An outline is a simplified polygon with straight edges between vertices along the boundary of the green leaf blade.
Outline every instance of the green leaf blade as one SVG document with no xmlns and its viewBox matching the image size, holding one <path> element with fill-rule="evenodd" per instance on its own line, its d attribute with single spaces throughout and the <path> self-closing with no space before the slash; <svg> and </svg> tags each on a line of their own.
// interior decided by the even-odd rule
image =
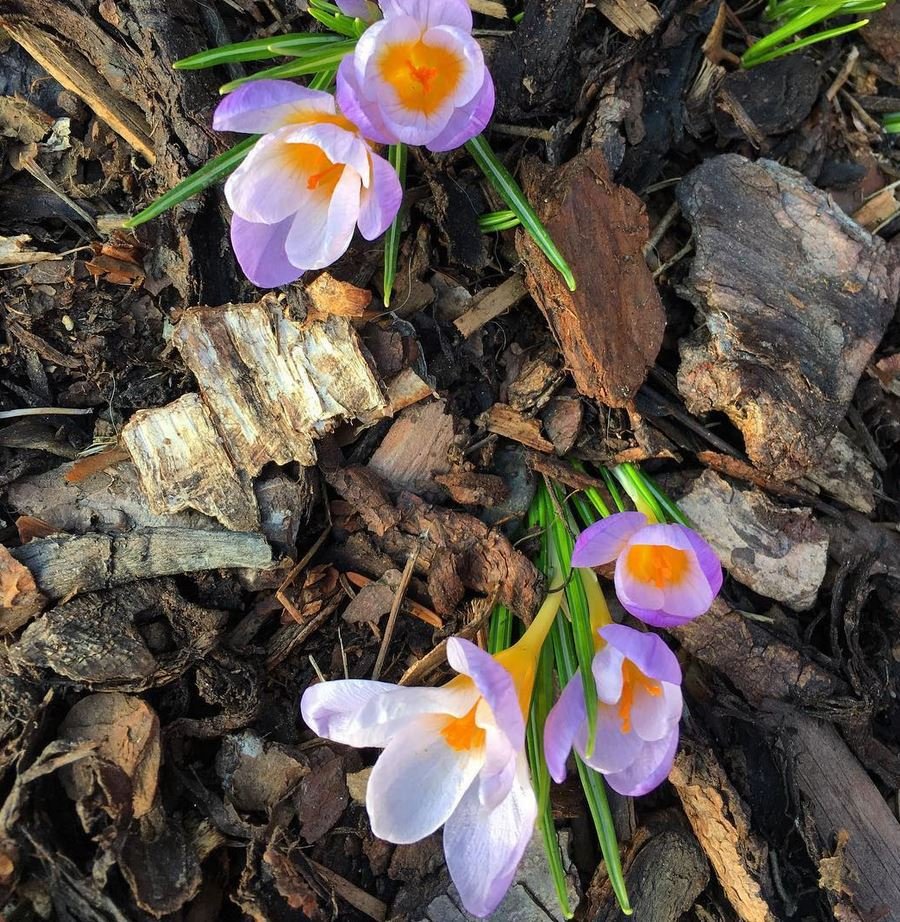
<svg viewBox="0 0 900 922">
<path fill-rule="evenodd" d="M 338 66 L 346 55 L 352 52 L 356 45 L 356 39 L 352 40 L 341 40 L 316 49 L 287 63 L 263 70 L 251 75 L 234 80 L 222 85 L 219 90 L 220 94 L 224 95 L 246 84 L 264 79 L 284 79 L 313 74 Z"/>
<path fill-rule="evenodd" d="M 482 134 L 466 142 L 466 147 L 479 167 L 508 207 L 519 219 L 522 225 L 555 268 L 559 271 L 571 291 L 576 290 L 576 281 L 570 267 L 558 249 L 538 216 L 530 204 L 516 181 L 496 156 Z"/>
<path fill-rule="evenodd" d="M 127 221 L 124 226 L 130 229 L 136 228 L 199 193 L 232 173 L 249 153 L 255 143 L 259 140 L 259 136 L 255 135 L 247 138 L 229 150 L 209 161 L 202 167 Z"/>
<path fill-rule="evenodd" d="M 340 40 L 339 36 L 309 33 L 294 33 L 275 37 L 268 37 L 216 47 L 176 61 L 172 66 L 179 70 L 198 70 L 229 63 L 265 60 L 283 56 L 300 56 L 325 45 L 332 44 Z"/>
<path fill-rule="evenodd" d="M 383 289 L 383 300 L 385 308 L 390 308 L 391 299 L 396 278 L 399 255 L 401 231 L 404 209 L 402 203 L 387 232 L 385 239 Z M 401 189 L 405 190 L 407 171 L 408 148 L 405 144 L 389 145 L 388 154 L 388 159 L 398 175 L 400 181 Z"/>
</svg>

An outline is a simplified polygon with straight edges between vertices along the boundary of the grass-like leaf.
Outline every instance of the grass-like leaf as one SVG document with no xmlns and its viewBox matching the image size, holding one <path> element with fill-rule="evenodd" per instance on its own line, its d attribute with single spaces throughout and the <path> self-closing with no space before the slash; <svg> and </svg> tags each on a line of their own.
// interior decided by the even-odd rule
<svg viewBox="0 0 900 922">
<path fill-rule="evenodd" d="M 502 210 L 500 211 L 488 212 L 479 216 L 479 224 L 480 230 L 484 233 L 490 233 L 512 229 L 522 224 L 517 215 L 511 210 Z"/>
<path fill-rule="evenodd" d="M 126 222 L 124 226 L 133 229 L 149 221 L 202 191 L 211 185 L 226 177 L 237 168 L 253 147 L 260 136 L 250 136 L 224 153 L 210 160 L 202 167 Z"/>
<path fill-rule="evenodd" d="M 782 0 L 769 3 L 764 16 L 771 21 L 781 21 L 782 25 L 750 46 L 741 58 L 742 67 L 749 68 L 779 58 L 814 44 L 857 30 L 867 24 L 869 20 L 859 20 L 804 36 L 802 33 L 833 17 L 873 12 L 885 7 L 887 0 Z"/>
<path fill-rule="evenodd" d="M 540 487 L 538 492 L 543 504 L 542 526 L 547 530 L 556 569 L 563 574 L 566 584 L 565 590 L 577 660 L 582 680 L 588 723 L 587 753 L 591 753 L 595 744 L 597 716 L 597 690 L 591 666 L 595 652 L 590 610 L 583 583 L 579 578 L 570 578 L 572 573 L 571 560 L 575 540 L 571 530 L 573 523 L 567 516 L 568 511 L 560 505 L 561 493 L 557 491 L 555 504 L 546 488 Z"/>
<path fill-rule="evenodd" d="M 891 134 L 900 133 L 900 111 L 883 116 L 883 128 L 885 132 Z"/>
<path fill-rule="evenodd" d="M 282 79 L 318 73 L 336 67 L 348 53 L 352 52 L 356 45 L 356 39 L 337 41 L 315 49 L 284 64 L 262 70 L 254 74 L 228 82 L 220 87 L 219 94 L 225 94 L 245 84 L 264 79 Z"/>
<path fill-rule="evenodd" d="M 389 309 L 397 271 L 400 244 L 401 226 L 404 210 L 402 205 L 386 233 L 384 255 L 383 296 L 384 306 Z M 407 146 L 403 144 L 389 145 L 388 154 L 388 159 L 398 175 L 402 189 L 405 189 L 407 170 Z"/>
<path fill-rule="evenodd" d="M 181 70 L 196 70 L 233 62 L 246 62 L 271 59 L 286 56 L 301 56 L 326 45 L 341 41 L 340 36 L 320 33 L 294 33 L 252 40 L 216 47 L 176 61 L 172 67 Z"/>
<path fill-rule="evenodd" d="M 310 0 L 308 8 L 308 14 L 321 23 L 327 28 L 334 32 L 354 39 L 359 38 L 368 26 L 368 24 L 359 19 L 345 15 L 335 4 L 320 0 Z"/>
<path fill-rule="evenodd" d="M 575 291 L 576 283 L 573 273 L 516 181 L 494 153 L 482 134 L 466 142 L 466 147 L 483 173 L 509 208 L 519 219 L 522 225 L 552 264 L 561 274 L 570 290 Z"/>
</svg>

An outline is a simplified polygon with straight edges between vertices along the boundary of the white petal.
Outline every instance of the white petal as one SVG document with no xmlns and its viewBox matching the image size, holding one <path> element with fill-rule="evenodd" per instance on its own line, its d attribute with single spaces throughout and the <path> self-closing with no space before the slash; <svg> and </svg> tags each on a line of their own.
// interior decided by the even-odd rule
<svg viewBox="0 0 900 922">
<path fill-rule="evenodd" d="M 679 686 L 666 682 L 660 682 L 662 694 L 654 696 L 642 688 L 637 688 L 631 710 L 631 721 L 634 732 L 645 741 L 657 741 L 668 735 L 680 719 L 683 707 L 682 693 Z"/>
<path fill-rule="evenodd" d="M 486 808 L 480 801 L 476 784 L 468 790 L 454 813 L 446 823 L 444 834 L 444 849 L 449 871 L 466 909 L 474 915 L 482 917 L 490 914 L 500 902 L 508 889 L 533 831 L 537 808 L 524 753 L 519 754 L 515 777 L 508 796 L 493 809 Z"/>
<path fill-rule="evenodd" d="M 366 801 L 373 834 L 386 841 L 398 844 L 413 843 L 429 835 L 444 824 L 457 807 L 467 790 L 472 787 L 484 760 L 483 750 L 457 750 L 448 745 L 441 733 L 447 722 L 445 718 L 429 716 L 415 719 L 394 735 L 375 765 L 368 783 Z"/>
</svg>

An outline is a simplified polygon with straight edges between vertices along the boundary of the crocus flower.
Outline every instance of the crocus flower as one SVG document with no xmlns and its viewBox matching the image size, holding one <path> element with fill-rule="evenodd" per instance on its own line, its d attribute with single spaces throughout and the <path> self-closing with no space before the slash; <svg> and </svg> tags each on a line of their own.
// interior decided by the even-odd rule
<svg viewBox="0 0 900 922">
<path fill-rule="evenodd" d="M 467 910 L 478 917 L 490 914 L 504 896 L 532 834 L 537 808 L 525 755 L 525 726 L 540 649 L 560 605 L 560 593 L 551 595 L 526 633 L 514 646 L 493 657 L 466 640 L 451 638 L 447 645 L 447 660 L 458 675 L 441 688 L 411 688 L 364 680 L 338 680 L 312 686 L 304 692 L 300 708 L 305 722 L 320 736 L 349 746 L 383 748 L 369 779 L 365 801 L 374 835 L 397 844 L 414 843 L 444 826 L 443 842 L 448 869 Z"/>
<path fill-rule="evenodd" d="M 384 19 L 369 27 L 360 39 L 353 54 L 345 57 L 338 72 L 337 95 L 342 110 L 369 138 L 382 143 L 402 143 L 427 146 L 431 151 L 446 151 L 459 146 L 485 129 L 494 108 L 494 88 L 479 45 L 472 36 L 472 13 L 466 0 L 381 0 Z"/>
<path fill-rule="evenodd" d="M 346 15 L 360 19 L 366 22 L 373 22 L 379 17 L 379 11 L 377 5 L 369 0 L 337 0 L 337 5 L 342 12 Z"/>
<path fill-rule="evenodd" d="M 642 512 L 623 512 L 611 515 L 586 528 L 578 537 L 572 557 L 572 566 L 591 567 L 616 562 L 614 580 L 616 593 L 623 607 L 634 616 L 649 624 L 662 627 L 673 627 L 694 619 L 707 611 L 722 585 L 722 567 L 714 551 L 695 531 L 680 524 L 651 524 Z"/>
<path fill-rule="evenodd" d="M 216 110 L 213 124 L 215 129 L 263 135 L 225 184 L 226 197 L 234 213 L 231 226 L 232 245 L 247 278 L 261 287 L 274 287 L 296 280 L 305 270 L 328 267 L 347 250 L 357 225 L 364 238 L 373 240 L 386 230 L 399 209 L 402 193 L 399 178 L 387 160 L 376 154 L 354 125 L 337 111 L 334 96 L 280 80 L 264 80 L 248 83 L 225 97 Z"/>
<path fill-rule="evenodd" d="M 671 769 L 679 738 L 679 722 L 682 711 L 681 672 L 677 658 L 657 635 L 640 632 L 624 625 L 610 624 L 598 630 L 598 648 L 591 665 L 598 695 L 596 734 L 593 751 L 588 755 L 588 722 L 581 675 L 576 672 L 549 713 L 544 727 L 544 752 L 550 774 L 558 783 L 565 779 L 567 758 L 573 746 L 584 762 L 603 774 L 612 788 L 623 795 L 636 796 L 649 792 L 664 780 Z"/>
</svg>

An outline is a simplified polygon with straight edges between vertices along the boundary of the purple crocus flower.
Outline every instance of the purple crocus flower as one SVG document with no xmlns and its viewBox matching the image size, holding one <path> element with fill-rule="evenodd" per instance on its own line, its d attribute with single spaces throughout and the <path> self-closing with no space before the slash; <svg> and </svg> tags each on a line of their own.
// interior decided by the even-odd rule
<svg viewBox="0 0 900 922">
<path fill-rule="evenodd" d="M 603 774 L 611 787 L 620 794 L 637 797 L 655 788 L 667 777 L 672 765 L 679 738 L 679 722 L 682 711 L 681 670 L 676 657 L 657 635 L 640 632 L 624 625 L 612 624 L 598 630 L 601 644 L 591 664 L 598 694 L 596 739 L 592 753 L 587 755 L 588 723 L 581 676 L 577 672 L 566 686 L 547 718 L 544 730 L 544 752 L 550 775 L 559 783 L 566 777 L 566 761 L 573 746 L 585 763 Z"/>
<path fill-rule="evenodd" d="M 301 699 L 303 720 L 319 735 L 339 743 L 359 747 L 384 747 L 369 778 L 366 801 L 373 834 L 396 845 L 417 842 L 444 825 L 444 848 L 449 871 L 467 910 L 478 917 L 490 914 L 505 894 L 533 830 L 537 809 L 524 751 L 525 723 L 512 674 L 494 658 L 466 640 L 451 638 L 448 642 L 448 660 L 459 675 L 441 688 L 406 688 L 380 682 L 360 680 L 331 681 L 309 687 Z"/>
<path fill-rule="evenodd" d="M 213 127 L 219 130 L 263 135 L 225 184 L 226 198 L 234 213 L 231 226 L 231 238 L 235 253 L 247 277 L 259 287 L 274 287 L 294 281 L 306 270 L 325 268 L 347 251 L 356 226 L 368 241 L 384 233 L 399 210 L 402 194 L 399 178 L 387 160 L 376 154 L 353 123 L 337 111 L 334 96 L 281 80 L 262 80 L 248 83 L 225 97 L 215 112 Z"/>
<path fill-rule="evenodd" d="M 514 645 L 493 657 L 462 638 L 448 639 L 447 662 L 459 674 L 441 688 L 408 688 L 375 681 L 351 680 L 325 682 L 308 688 L 300 701 L 303 718 L 316 734 L 347 746 L 383 748 L 369 779 L 365 801 L 374 835 L 399 845 L 416 842 L 444 825 L 443 842 L 448 869 L 467 911 L 477 916 L 489 915 L 505 895 L 533 831 L 537 808 L 525 751 L 525 728 L 541 649 L 560 607 L 561 593 L 550 593 L 526 632 Z"/>
<path fill-rule="evenodd" d="M 434 151 L 445 151 L 458 147 L 482 131 L 490 119 L 494 105 L 494 87 L 479 45 L 472 36 L 472 12 L 466 0 L 381 0 L 384 19 L 369 27 L 360 39 L 353 54 L 345 57 L 338 72 L 337 95 L 342 110 L 370 138 L 381 143 L 423 145 Z"/>
<path fill-rule="evenodd" d="M 658 627 L 675 627 L 707 612 L 721 587 L 723 579 L 721 563 L 713 550 L 695 531 L 680 524 L 649 524 L 646 516 L 639 512 L 623 512 L 611 515 L 586 528 L 578 537 L 572 557 L 572 566 L 591 567 L 616 562 L 614 582 L 618 599 L 627 611 L 644 622 Z"/>
</svg>

